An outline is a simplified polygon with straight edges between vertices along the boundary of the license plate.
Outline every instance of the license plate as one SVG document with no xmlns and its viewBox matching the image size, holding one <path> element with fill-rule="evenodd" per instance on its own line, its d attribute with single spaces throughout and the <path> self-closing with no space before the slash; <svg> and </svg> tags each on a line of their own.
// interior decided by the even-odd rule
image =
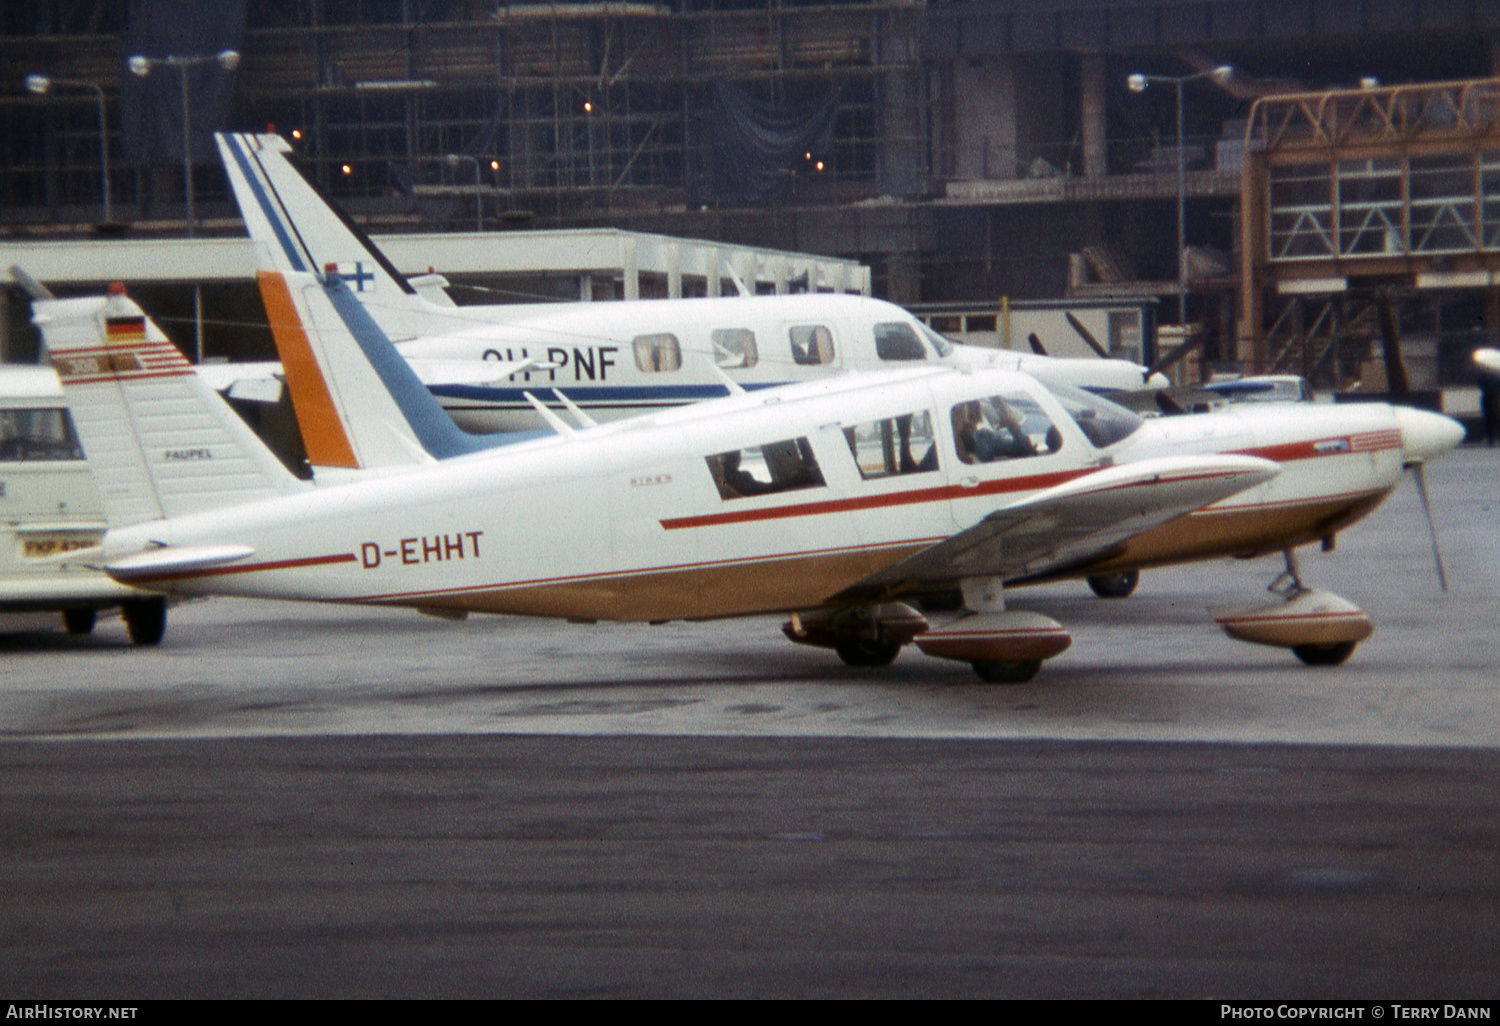
<svg viewBox="0 0 1500 1026">
<path fill-rule="evenodd" d="M 73 551 L 89 548 L 97 544 L 97 540 L 74 538 L 27 538 L 22 541 L 22 557 L 32 559 L 42 558 Z"/>
</svg>

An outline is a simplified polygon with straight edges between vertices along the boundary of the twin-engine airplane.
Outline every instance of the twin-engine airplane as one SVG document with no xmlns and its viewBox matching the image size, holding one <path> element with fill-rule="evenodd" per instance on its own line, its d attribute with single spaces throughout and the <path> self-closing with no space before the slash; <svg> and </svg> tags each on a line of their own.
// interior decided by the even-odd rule
<svg viewBox="0 0 1500 1026">
<path fill-rule="evenodd" d="M 297 482 L 245 431 L 127 296 L 37 302 L 34 312 L 91 454 L 110 448 L 103 500 L 123 513 L 87 559 L 124 583 L 182 595 L 231 595 L 400 606 L 454 618 L 477 612 L 648 622 L 786 612 L 792 640 L 832 648 L 850 665 L 886 665 L 910 641 L 928 655 L 969 662 L 984 680 L 1024 681 L 1072 641 L 1062 625 L 1036 612 L 1006 609 L 1005 592 L 1014 583 L 1261 552 L 1287 551 L 1289 580 L 1269 606 L 1220 619 L 1232 636 L 1290 648 L 1307 663 L 1341 663 L 1373 628 L 1360 609 L 1296 579 L 1292 547 L 1330 537 L 1371 511 L 1394 487 L 1403 466 L 1452 449 L 1463 430 L 1444 416 L 1381 405 L 1285 407 L 1270 415 L 1218 414 L 1147 421 L 1093 395 L 1013 371 L 921 365 L 902 371 L 842 376 L 724 398 L 603 425 L 557 422 L 554 435 L 493 448 L 454 427 L 338 275 L 262 273 L 261 284 L 318 485 Z M 959 593 L 963 609 L 934 624 L 908 602 Z"/>
<path fill-rule="evenodd" d="M 455 307 L 436 274 L 408 281 L 362 231 L 327 201 L 288 159 L 289 146 L 280 135 L 219 134 L 216 140 L 261 268 L 297 274 L 335 265 L 366 310 L 461 426 L 476 432 L 523 430 L 545 426 L 524 393 L 559 386 L 595 420 L 604 421 L 725 395 L 724 377 L 750 390 L 817 378 L 839 371 L 899 368 L 921 363 L 990 364 L 1020 369 L 1049 380 L 1102 390 L 1139 389 L 1149 375 L 1141 365 L 1114 359 L 1063 359 L 955 345 L 897 306 L 863 296 L 831 294 Z M 200 368 L 222 390 L 234 387 L 236 396 L 278 396 L 275 365 L 226 365 Z"/>
</svg>

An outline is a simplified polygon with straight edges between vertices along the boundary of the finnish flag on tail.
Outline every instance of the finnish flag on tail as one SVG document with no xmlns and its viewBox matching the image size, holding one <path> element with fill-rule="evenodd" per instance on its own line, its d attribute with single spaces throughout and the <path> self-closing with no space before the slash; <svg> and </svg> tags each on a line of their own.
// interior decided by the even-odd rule
<svg viewBox="0 0 1500 1026">
<path fill-rule="evenodd" d="M 350 289 L 358 293 L 368 293 L 376 290 L 376 277 L 371 266 L 362 261 L 355 261 L 335 264 L 332 269 L 346 282 Z"/>
</svg>

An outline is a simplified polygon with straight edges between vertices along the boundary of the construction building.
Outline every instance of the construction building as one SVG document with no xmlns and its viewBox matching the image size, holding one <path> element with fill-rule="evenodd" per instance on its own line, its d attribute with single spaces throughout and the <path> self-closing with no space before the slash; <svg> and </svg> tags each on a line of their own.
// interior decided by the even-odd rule
<svg viewBox="0 0 1500 1026">
<path fill-rule="evenodd" d="M 235 234 L 234 208 L 211 145 L 213 127 L 259 130 L 268 124 L 292 138 L 317 181 L 374 233 L 606 228 L 792 253 L 820 253 L 869 267 L 873 293 L 914 307 L 938 303 L 951 323 L 987 322 L 1005 302 L 1077 297 L 1151 300 L 1163 325 L 1183 323 L 1204 340 L 1190 371 L 1294 369 L 1331 388 L 1368 380 L 1376 295 L 1393 297 L 1399 331 L 1421 360 L 1419 387 L 1463 377 L 1465 347 L 1496 333 L 1500 312 L 1493 285 L 1500 148 L 1492 137 L 1492 77 L 1500 72 L 1500 0 L 717 0 L 498 2 L 491 0 L 40 0 L 0 12 L 0 231 L 15 240 Z M 572 297 L 582 286 L 566 275 L 516 290 Z M 29 74 L 55 82 L 46 93 L 27 91 Z"/>
</svg>

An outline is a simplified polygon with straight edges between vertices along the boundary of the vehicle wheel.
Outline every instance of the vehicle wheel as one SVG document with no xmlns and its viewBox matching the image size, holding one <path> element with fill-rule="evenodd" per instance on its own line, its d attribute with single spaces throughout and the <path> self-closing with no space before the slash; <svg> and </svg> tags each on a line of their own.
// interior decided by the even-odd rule
<svg viewBox="0 0 1500 1026">
<path fill-rule="evenodd" d="M 81 607 L 62 610 L 62 619 L 66 633 L 73 635 L 86 635 L 92 632 L 97 618 L 97 610 L 92 607 Z"/>
<path fill-rule="evenodd" d="M 1087 582 L 1094 593 L 1100 598 L 1122 598 L 1130 596 L 1136 588 L 1139 580 L 1139 570 L 1126 571 L 1088 576 Z"/>
<path fill-rule="evenodd" d="M 971 664 L 977 675 L 983 680 L 990 683 L 1019 684 L 1028 682 L 1036 676 L 1041 666 L 1041 660 L 1026 660 L 1024 661 L 977 661 Z"/>
<path fill-rule="evenodd" d="M 840 641 L 835 647 L 836 652 L 845 665 L 860 668 L 883 667 L 890 665 L 898 655 L 902 646 L 883 635 L 879 638 L 874 640 L 862 637 L 853 637 Z"/>
<path fill-rule="evenodd" d="M 1292 651 L 1302 663 L 1312 666 L 1334 666 L 1343 664 L 1350 656 L 1356 647 L 1356 642 L 1340 642 L 1342 643 L 1310 644 L 1293 647 Z"/>
<path fill-rule="evenodd" d="M 166 624 L 167 608 L 165 598 L 153 598 L 127 601 L 121 604 L 121 615 L 125 622 L 128 636 L 133 644 L 143 646 L 153 646 L 159 643 L 163 636 Z"/>
</svg>

